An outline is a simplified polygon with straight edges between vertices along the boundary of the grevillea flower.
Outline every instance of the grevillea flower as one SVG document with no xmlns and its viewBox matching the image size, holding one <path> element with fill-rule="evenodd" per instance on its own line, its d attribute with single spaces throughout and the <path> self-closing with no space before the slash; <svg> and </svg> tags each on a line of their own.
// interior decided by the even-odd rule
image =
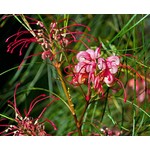
<svg viewBox="0 0 150 150">
<path fill-rule="evenodd" d="M 81 79 L 81 77 L 84 78 L 86 73 L 86 77 L 88 74 L 88 79 L 95 84 L 95 87 L 99 87 L 97 82 L 105 82 L 109 87 L 113 83 L 115 78 L 114 79 L 114 74 L 116 74 L 117 73 L 120 62 L 120 60 L 118 56 L 111 56 L 106 59 L 100 57 L 100 48 L 97 48 L 95 51 L 90 49 L 89 49 L 85 51 L 80 51 L 77 55 L 76 57 L 78 61 L 77 65 L 75 65 L 74 69 L 74 73 L 79 75 L 74 78 L 78 78 L 79 83 L 83 83 Z M 84 73 L 84 77 L 83 75 Z"/>
<path fill-rule="evenodd" d="M 44 123 L 47 122 L 55 129 L 53 130 L 57 130 L 57 128 L 55 124 L 50 120 L 46 118 L 42 121 L 40 122 L 41 118 L 42 119 L 44 118 L 42 117 L 47 108 L 55 101 L 58 100 L 56 97 L 52 97 L 55 99 L 48 104 L 47 105 L 38 116 L 36 119 L 32 118 L 30 115 L 30 114 L 32 110 L 35 106 L 35 105 L 44 100 L 50 97 L 43 94 L 42 94 L 35 98 L 31 103 L 29 107 L 29 109 L 27 113 L 25 110 L 25 116 L 22 116 L 17 107 L 16 100 L 16 91 L 19 85 L 18 83 L 17 85 L 14 94 L 14 103 L 13 103 L 9 101 L 9 103 L 14 110 L 15 112 L 15 117 L 14 121 L 15 121 L 14 125 L 1 124 L 0 126 L 7 127 L 5 130 L 0 133 L 2 135 L 6 135 L 23 136 L 40 136 L 51 135 L 46 133 Z"/>
<path fill-rule="evenodd" d="M 72 27 L 77 27 L 79 26 L 87 29 L 90 30 L 90 28 L 82 24 L 79 24 L 73 21 L 72 25 L 64 26 L 64 23 L 65 19 L 57 21 L 58 22 L 55 21 L 51 22 L 48 30 L 42 22 L 37 20 L 33 18 L 27 17 L 29 16 L 24 16 L 23 20 L 25 19 L 26 21 L 25 23 L 27 27 L 29 29 L 27 30 L 20 30 L 15 34 L 6 39 L 6 42 L 9 43 L 7 47 L 7 52 L 13 53 L 13 52 L 19 45 L 20 50 L 19 51 L 19 55 L 22 55 L 22 52 L 24 48 L 27 48 L 30 43 L 37 43 L 42 46 L 43 51 L 41 52 L 42 58 L 43 59 L 50 58 L 50 60 L 52 60 L 58 57 L 54 57 L 57 55 L 66 47 L 73 42 L 75 42 L 79 41 L 79 39 L 85 35 L 86 35 L 86 40 L 89 41 L 89 36 L 91 39 L 91 36 L 81 31 L 75 30 L 76 31 L 71 31 Z M 56 50 L 58 48 L 62 50 L 58 52 L 58 49 L 56 53 Z M 27 22 L 29 23 L 26 24 L 26 22 Z M 36 29 L 35 27 L 36 25 Z"/>
<path fill-rule="evenodd" d="M 99 46 L 95 51 L 91 49 L 89 49 L 85 51 L 79 51 L 81 52 L 77 53 L 76 58 L 78 62 L 77 63 L 74 67 L 73 70 L 72 79 L 71 83 L 77 86 L 83 84 L 87 84 L 88 88 L 87 97 L 87 99 L 89 99 L 91 90 L 93 88 L 99 93 L 103 94 L 104 93 L 103 86 L 105 84 L 109 87 L 113 86 L 116 80 L 118 83 L 119 81 L 115 76 L 115 75 L 117 72 L 120 64 L 120 60 L 119 57 L 114 55 L 112 56 L 107 57 L 106 59 L 101 57 L 100 48 Z M 121 86 L 123 85 L 119 83 Z"/>
</svg>

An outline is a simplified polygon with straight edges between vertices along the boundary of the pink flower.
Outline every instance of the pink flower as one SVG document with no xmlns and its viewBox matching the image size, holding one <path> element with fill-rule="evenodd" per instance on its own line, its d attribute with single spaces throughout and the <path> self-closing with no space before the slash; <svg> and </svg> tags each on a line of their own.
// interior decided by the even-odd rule
<svg viewBox="0 0 150 150">
<path fill-rule="evenodd" d="M 108 86 L 112 86 L 113 83 L 115 78 L 114 75 L 115 74 L 117 73 L 120 62 L 120 60 L 118 56 L 112 56 L 108 57 L 105 61 L 105 59 L 101 58 L 98 59 L 98 68 L 104 73 L 101 73 L 102 77 L 103 75 L 104 81 Z"/>
<path fill-rule="evenodd" d="M 96 59 L 100 56 L 99 51 L 100 53 L 100 49 L 98 48 L 97 47 L 96 51 L 89 49 L 85 51 L 80 51 L 77 55 L 76 57 L 79 62 L 78 62 L 76 66 L 75 64 L 74 70 L 73 70 L 75 74 L 73 78 L 73 81 L 75 84 L 78 83 L 74 81 L 78 81 L 79 84 L 81 84 L 85 82 L 87 78 L 89 83 L 96 69 L 97 64 Z"/>
<path fill-rule="evenodd" d="M 91 89 L 89 88 L 93 87 L 98 93 L 102 93 L 103 95 L 103 84 L 106 83 L 108 87 L 112 86 L 115 80 L 115 74 L 117 73 L 120 62 L 120 60 L 118 56 L 111 56 L 105 59 L 103 58 L 101 58 L 100 52 L 100 48 L 97 48 L 95 51 L 91 49 L 89 49 L 85 51 L 80 51 L 76 56 L 78 63 L 74 66 L 72 83 L 76 84 L 76 86 L 78 82 L 79 85 L 85 83 L 88 85 L 88 96 L 86 97 L 89 97 Z"/>
<path fill-rule="evenodd" d="M 75 67 L 75 71 L 74 69 L 75 72 L 81 72 L 79 73 L 85 72 L 83 73 L 87 72 L 86 73 L 94 72 L 96 69 L 97 64 L 96 60 L 97 61 L 96 59 L 100 56 L 100 49 L 98 48 L 97 47 L 96 51 L 89 49 L 85 51 L 80 51 L 77 55 L 76 57 L 79 62 Z"/>
<path fill-rule="evenodd" d="M 114 74 L 118 71 L 118 67 L 120 63 L 120 60 L 118 56 L 111 56 L 106 59 L 107 67 L 108 67 L 110 72 L 113 74 Z"/>
<path fill-rule="evenodd" d="M 77 55 L 76 57 L 79 62 L 84 62 L 82 61 L 89 63 L 91 61 L 92 61 L 96 62 L 96 59 L 100 57 L 100 48 L 98 48 L 95 50 L 96 51 L 89 49 L 85 51 L 80 51 Z"/>
<path fill-rule="evenodd" d="M 35 119 L 31 117 L 30 118 L 30 114 L 32 110 L 35 106 L 35 105 L 44 100 L 50 97 L 43 94 L 42 94 L 35 98 L 31 103 L 29 107 L 29 109 L 27 113 L 25 110 L 25 116 L 22 116 L 16 105 L 16 91 L 18 87 L 21 84 L 17 84 L 16 88 L 14 92 L 14 102 L 13 104 L 10 100 L 9 103 L 11 105 L 15 112 L 15 117 L 14 122 L 15 120 L 15 125 L 0 125 L 1 126 L 8 127 L 5 130 L 0 133 L 0 134 L 5 135 L 23 136 L 29 136 L 27 135 L 34 136 L 41 136 L 50 135 L 46 133 L 44 123 L 47 122 L 51 124 L 53 126 L 54 130 L 58 130 L 57 129 L 54 123 L 50 120 L 46 118 L 42 122 L 38 121 L 43 118 L 44 117 L 42 117 L 47 108 L 55 101 L 59 99 L 56 98 L 48 104 L 47 105 L 38 116 L 36 119 Z"/>
</svg>

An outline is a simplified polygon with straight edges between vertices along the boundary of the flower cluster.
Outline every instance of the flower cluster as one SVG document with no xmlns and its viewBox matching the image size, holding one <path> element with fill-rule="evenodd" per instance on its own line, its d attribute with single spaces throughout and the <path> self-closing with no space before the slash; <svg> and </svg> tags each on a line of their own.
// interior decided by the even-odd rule
<svg viewBox="0 0 150 150">
<path fill-rule="evenodd" d="M 72 83 L 76 85 L 81 85 L 79 84 L 87 83 L 88 84 L 88 88 L 90 88 L 91 84 L 91 82 L 94 88 L 94 89 L 98 91 L 98 93 L 103 93 L 103 86 L 104 82 L 108 87 L 110 87 L 114 84 L 115 78 L 115 74 L 117 73 L 120 62 L 120 60 L 118 56 L 111 56 L 105 59 L 101 57 L 100 52 L 100 48 L 97 48 L 95 51 L 91 49 L 89 49 L 85 51 L 80 51 L 76 56 L 78 62 L 75 66 L 73 72 L 73 76 Z"/>
<path fill-rule="evenodd" d="M 5 131 L 6 135 L 10 135 L 12 134 L 14 136 L 43 136 L 48 135 L 45 130 L 44 128 L 44 124 L 42 124 L 36 123 L 34 119 L 30 118 L 18 118 L 20 117 L 16 118 L 17 125 L 10 125 Z"/>
<path fill-rule="evenodd" d="M 23 20 L 25 19 L 29 21 L 29 22 L 27 25 L 25 21 L 25 27 L 26 25 L 28 30 L 20 30 L 15 34 L 6 39 L 6 42 L 10 42 L 9 43 L 7 47 L 7 52 L 13 53 L 14 50 L 18 47 L 20 48 L 19 53 L 19 55 L 22 55 L 22 52 L 24 48 L 27 48 L 30 43 L 37 43 L 41 46 L 43 50 L 44 51 L 39 54 L 41 55 L 43 60 L 47 58 L 48 58 L 51 60 L 53 60 L 55 56 L 59 54 L 61 52 L 55 49 L 59 48 L 57 49 L 62 49 L 66 47 L 73 42 L 77 42 L 83 35 L 84 37 L 84 32 L 76 30 L 77 31 L 71 31 L 72 28 L 75 27 L 79 26 L 88 29 L 86 30 L 90 30 L 90 28 L 82 24 L 79 24 L 73 21 L 72 25 L 64 26 L 63 22 L 66 20 L 55 21 L 51 22 L 49 26 L 49 30 L 41 21 L 28 17 L 29 16 L 24 16 Z M 89 41 L 90 39 L 89 40 L 90 35 L 88 34 L 86 34 L 86 40 Z"/>
<path fill-rule="evenodd" d="M 55 99 L 48 104 L 42 111 L 36 119 L 33 118 L 29 116 L 32 110 L 35 106 L 38 103 L 50 97 L 43 94 L 42 94 L 35 98 L 31 103 L 29 107 L 29 109 L 27 113 L 25 110 L 25 116 L 23 117 L 19 111 L 16 105 L 16 90 L 19 85 L 19 83 L 16 87 L 14 94 L 14 102 L 13 104 L 10 100 L 9 103 L 14 110 L 15 112 L 15 117 L 14 122 L 15 120 L 15 125 L 10 125 L 4 124 L 0 125 L 1 126 L 8 127 L 5 130 L 0 133 L 2 135 L 6 135 L 23 136 L 40 136 L 51 135 L 46 133 L 44 123 L 47 122 L 51 124 L 53 126 L 54 130 L 57 130 L 56 125 L 50 120 L 46 118 L 42 122 L 38 121 L 43 118 L 42 117 L 44 113 L 48 107 L 49 106 L 55 101 L 58 100 L 55 96 Z"/>
</svg>

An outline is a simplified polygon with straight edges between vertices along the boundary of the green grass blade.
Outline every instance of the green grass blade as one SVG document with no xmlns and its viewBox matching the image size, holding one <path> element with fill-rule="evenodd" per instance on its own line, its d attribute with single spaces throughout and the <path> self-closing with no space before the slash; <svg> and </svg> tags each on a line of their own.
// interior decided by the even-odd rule
<svg viewBox="0 0 150 150">
<path fill-rule="evenodd" d="M 2 114 L 0 114 L 1 117 L 8 119 L 12 121 L 15 121 L 15 119 L 14 119 Z"/>
<path fill-rule="evenodd" d="M 126 23 L 119 33 L 110 41 L 110 44 L 119 37 L 120 37 L 122 33 L 130 24 L 135 18 L 137 15 L 133 15 L 130 20 Z"/>
<path fill-rule="evenodd" d="M 34 78 L 30 84 L 29 84 L 28 88 L 32 88 L 36 83 L 40 77 L 42 73 L 45 66 L 45 63 L 42 63 Z"/>
<path fill-rule="evenodd" d="M 17 70 L 17 71 L 13 77 L 9 82 L 10 86 L 11 85 L 18 79 L 24 68 L 24 66 L 23 64 L 19 70 Z M 23 59 L 25 60 L 24 63 L 25 64 L 27 60 L 24 59 L 27 58 L 32 50 L 34 46 L 34 44 L 31 44 L 26 53 Z"/>
<path fill-rule="evenodd" d="M 140 23 L 147 17 L 150 15 L 148 14 L 146 15 L 138 21 L 132 26 L 124 32 L 120 34 L 122 35 L 119 36 L 121 36 L 128 32 L 138 25 Z"/>
</svg>

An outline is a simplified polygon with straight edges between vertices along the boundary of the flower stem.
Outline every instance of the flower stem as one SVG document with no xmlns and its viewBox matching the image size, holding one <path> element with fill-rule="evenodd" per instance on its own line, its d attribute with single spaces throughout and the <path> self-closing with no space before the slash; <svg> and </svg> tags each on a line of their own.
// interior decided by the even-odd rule
<svg viewBox="0 0 150 150">
<path fill-rule="evenodd" d="M 74 104 L 72 103 L 72 99 L 67 88 L 62 76 L 62 74 L 60 68 L 60 64 L 56 62 L 55 62 L 54 66 L 55 66 L 59 76 L 62 86 L 63 89 L 65 94 L 68 101 L 69 107 L 72 114 L 74 118 L 78 131 L 78 132 L 81 137 L 82 134 L 81 129 L 81 125 L 77 118 L 74 107 Z"/>
</svg>

